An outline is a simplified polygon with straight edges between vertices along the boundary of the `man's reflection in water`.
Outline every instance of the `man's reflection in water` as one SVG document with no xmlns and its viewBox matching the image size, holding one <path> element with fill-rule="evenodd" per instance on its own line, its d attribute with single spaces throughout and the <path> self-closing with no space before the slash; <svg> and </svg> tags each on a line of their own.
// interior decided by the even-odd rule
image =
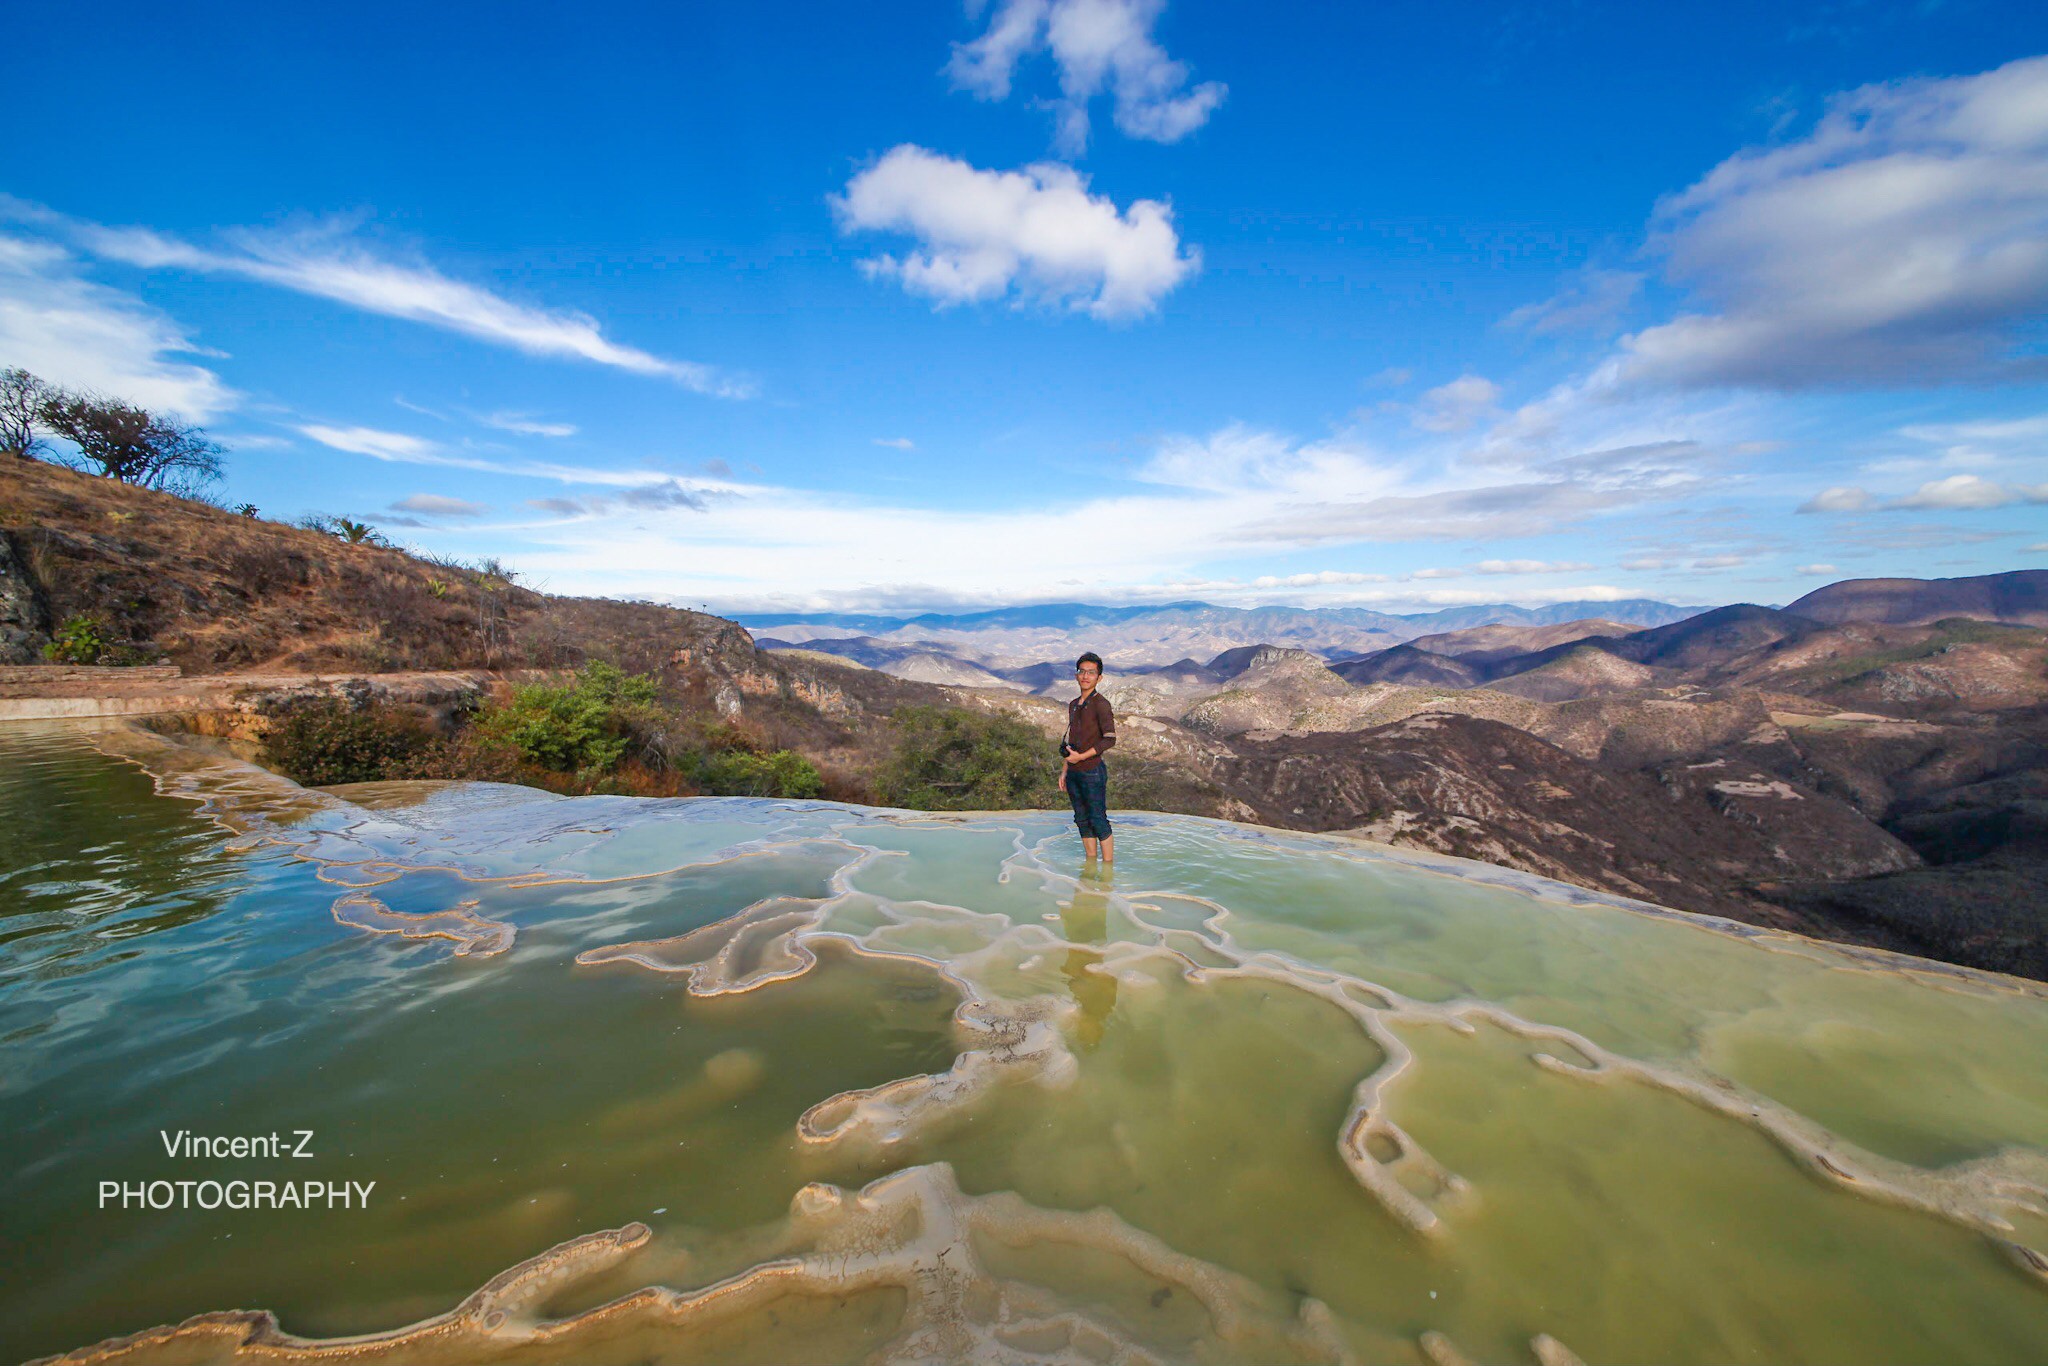
<svg viewBox="0 0 2048 1366">
<path fill-rule="evenodd" d="M 1117 993 L 1117 980 L 1109 973 L 1089 971 L 1088 965 L 1102 962 L 1102 953 L 1081 946 L 1106 942 L 1109 893 L 1114 877 L 1113 865 L 1104 864 L 1081 875 L 1073 898 L 1060 914 L 1066 938 L 1072 943 L 1062 967 L 1081 1012 L 1075 1038 L 1082 1048 L 1091 1049 L 1101 1041 L 1105 1022 L 1114 1005 Z"/>
</svg>

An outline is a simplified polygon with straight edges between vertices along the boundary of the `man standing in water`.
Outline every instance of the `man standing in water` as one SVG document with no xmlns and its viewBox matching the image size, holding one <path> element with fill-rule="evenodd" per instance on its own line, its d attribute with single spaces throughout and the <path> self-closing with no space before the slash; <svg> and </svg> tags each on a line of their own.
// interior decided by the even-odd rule
<svg viewBox="0 0 2048 1366">
<path fill-rule="evenodd" d="M 1104 862 L 1113 862 L 1113 840 L 1106 805 L 1107 770 L 1101 755 L 1115 743 L 1114 720 L 1110 702 L 1095 690 L 1102 673 L 1102 660 L 1091 650 L 1076 660 L 1076 678 L 1081 694 L 1069 704 L 1069 724 L 1060 748 L 1064 763 L 1059 785 L 1069 796 L 1087 860 L 1094 861 L 1099 854 Z"/>
</svg>

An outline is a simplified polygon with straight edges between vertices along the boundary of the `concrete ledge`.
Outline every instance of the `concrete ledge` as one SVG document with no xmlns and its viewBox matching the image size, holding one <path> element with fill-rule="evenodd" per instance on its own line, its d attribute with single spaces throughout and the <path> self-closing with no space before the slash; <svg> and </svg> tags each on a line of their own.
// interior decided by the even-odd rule
<svg viewBox="0 0 2048 1366">
<path fill-rule="evenodd" d="M 33 686 L 64 682 L 148 680 L 174 679 L 181 676 L 181 667 L 174 665 L 88 666 L 61 664 L 41 665 L 0 665 L 0 689 L 10 685 Z"/>
<path fill-rule="evenodd" d="M 83 669 L 67 665 L 43 672 L 30 665 L 0 673 L 0 722 L 127 717 L 178 714 L 193 716 L 220 714 L 261 726 L 260 714 L 269 703 L 292 696 L 368 696 L 391 702 L 438 707 L 487 689 L 496 675 L 479 672 L 409 672 L 389 674 L 257 674 L 181 676 L 176 667 Z M 527 676 L 534 671 L 520 671 L 508 677 Z"/>
<path fill-rule="evenodd" d="M 72 697 L 0 698 L 0 721 L 114 717 L 220 709 L 226 699 L 219 693 L 201 695 L 165 695 L 134 697 Z"/>
</svg>

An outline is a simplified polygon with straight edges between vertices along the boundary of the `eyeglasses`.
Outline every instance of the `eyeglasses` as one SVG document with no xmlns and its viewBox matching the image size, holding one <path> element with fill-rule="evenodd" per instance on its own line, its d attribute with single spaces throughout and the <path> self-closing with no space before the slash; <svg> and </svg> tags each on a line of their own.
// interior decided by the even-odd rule
<svg viewBox="0 0 2048 1366">
<path fill-rule="evenodd" d="M 1075 672 L 1079 675 L 1099 675 L 1100 670 L 1092 667 L 1085 667 L 1083 668 L 1077 668 Z"/>
</svg>

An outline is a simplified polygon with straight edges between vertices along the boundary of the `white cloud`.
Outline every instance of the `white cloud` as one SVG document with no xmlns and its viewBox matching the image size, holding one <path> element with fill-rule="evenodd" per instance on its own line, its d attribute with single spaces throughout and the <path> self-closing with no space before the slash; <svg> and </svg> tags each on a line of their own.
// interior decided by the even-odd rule
<svg viewBox="0 0 2048 1366">
<path fill-rule="evenodd" d="M 726 397 L 750 397 L 756 386 L 749 380 L 697 362 L 669 359 L 609 339 L 596 320 L 581 312 L 545 309 L 509 300 L 482 287 L 451 278 L 423 262 L 402 263 L 381 257 L 367 245 L 346 236 L 348 225 L 337 222 L 299 231 L 234 230 L 224 235 L 222 248 L 206 248 L 144 228 L 112 228 L 71 218 L 42 207 L 0 195 L 0 217 L 31 223 L 64 235 L 89 254 L 150 270 L 168 269 L 234 275 L 379 314 L 436 326 L 533 356 L 580 359 L 640 374 L 670 379 L 696 391 Z"/>
<path fill-rule="evenodd" d="M 1498 418 L 1500 413 L 1496 405 L 1500 396 L 1499 386 L 1481 377 L 1468 374 L 1425 392 L 1413 421 L 1416 426 L 1427 431 L 1450 433 L 1467 431 L 1482 421 Z"/>
<path fill-rule="evenodd" d="M 1361 497 L 1394 490 L 1403 478 L 1400 469 L 1364 446 L 1336 441 L 1299 444 L 1277 434 L 1234 423 L 1202 439 L 1179 434 L 1163 438 L 1149 461 L 1132 473 L 1139 481 L 1239 498 L 1335 496 Z"/>
<path fill-rule="evenodd" d="M 637 497 L 640 505 L 680 501 L 675 493 L 663 492 L 672 486 L 699 500 L 709 496 L 748 496 L 763 491 L 763 486 L 746 485 L 711 473 L 721 462 L 706 462 L 706 477 L 693 475 L 685 485 L 672 475 L 656 470 L 587 467 L 532 460 L 493 460 L 459 453 L 436 441 L 362 426 L 344 427 L 316 423 L 299 425 L 298 432 L 331 449 L 388 462 L 454 468 L 507 477 L 542 479 L 568 484 L 625 489 L 624 497 Z"/>
<path fill-rule="evenodd" d="M 1853 486 L 1834 486 L 1824 489 L 1799 506 L 1795 511 L 1805 514 L 1817 513 L 1862 511 L 1875 506 L 1875 501 L 1865 489 Z"/>
<path fill-rule="evenodd" d="M 1286 504 L 1246 524 L 1243 537 L 1298 544 L 1351 540 L 1498 539 L 1548 534 L 1600 514 L 1682 496 L 1707 482 L 1702 470 L 1718 458 L 1695 441 L 1670 439 L 1556 454 L 1563 432 L 1547 425 L 1539 444 L 1501 438 L 1502 429 L 1528 429 L 1526 408 L 1503 417 L 1492 429 L 1449 451 L 1423 449 L 1402 460 L 1364 459 L 1339 447 L 1302 448 L 1332 470 L 1311 483 L 1291 485 Z M 1581 417 L 1559 410 L 1550 415 L 1563 426 L 1581 426 Z"/>
<path fill-rule="evenodd" d="M 480 419 L 485 425 L 515 434 L 556 438 L 564 438 L 576 435 L 579 429 L 573 424 L 538 420 L 528 415 L 514 412 L 500 412 L 487 415 Z"/>
<path fill-rule="evenodd" d="M 1972 76 L 1871 85 L 1840 95 L 1807 138 L 1736 155 L 1658 207 L 1653 244 L 1666 254 L 1671 277 L 1692 287 L 1705 307 L 1624 339 L 1629 375 L 1658 382 L 1788 389 L 2042 375 L 2043 359 L 2022 344 L 2048 303 L 2048 57 L 2035 57 Z"/>
<path fill-rule="evenodd" d="M 1515 309 L 1502 320 L 1504 326 L 1539 334 L 1584 330 L 1598 330 L 1614 324 L 1626 311 L 1639 292 L 1644 277 L 1640 273 L 1620 270 L 1588 269 L 1552 298 Z"/>
<path fill-rule="evenodd" d="M 1489 559 L 1468 566 L 1434 567 L 1415 571 L 1405 577 L 1418 580 L 1462 578 L 1470 574 L 1488 576 L 1521 575 L 1580 572 L 1592 569 L 1593 565 L 1581 562 L 1553 562 L 1529 559 L 1511 560 Z"/>
<path fill-rule="evenodd" d="M 1967 444 L 1973 442 L 2002 443 L 2012 441 L 2035 443 L 2048 435 L 2048 413 L 2025 418 L 1982 420 L 1943 424 L 1915 424 L 1898 429 L 1901 435 L 1917 440 L 1939 445 Z"/>
<path fill-rule="evenodd" d="M 1598 490 L 1561 482 L 1531 482 L 1451 490 L 1427 494 L 1386 496 L 1355 503 L 1301 504 L 1246 528 L 1244 538 L 1299 544 L 1354 540 L 1493 539 L 1534 535 L 1577 523 L 1592 515 L 1637 504 L 1640 496 L 1619 490 Z"/>
<path fill-rule="evenodd" d="M 1836 565 L 1825 563 L 1819 563 L 1795 566 L 1795 573 L 1802 575 L 1828 575 L 1838 572 Z"/>
<path fill-rule="evenodd" d="M 416 494 L 394 501 L 389 507 L 394 511 L 436 517 L 477 517 L 491 510 L 487 505 L 453 497 L 431 494 Z"/>
<path fill-rule="evenodd" d="M 0 235 L 0 367 L 19 366 L 60 387 L 95 390 L 142 407 L 200 423 L 234 406 L 238 396 L 208 368 L 168 358 L 178 354 L 205 354 L 170 319 L 129 295 L 82 278 L 72 255 L 49 243 Z"/>
<path fill-rule="evenodd" d="M 1121 213 L 1110 199 L 1088 194 L 1085 178 L 1068 167 L 1047 163 L 1008 172 L 987 171 L 909 144 L 896 147 L 850 181 L 844 194 L 830 200 L 844 231 L 901 232 L 915 238 L 917 248 L 903 256 L 881 255 L 862 263 L 868 274 L 899 280 L 908 291 L 934 299 L 940 307 L 1010 296 L 1069 307 L 1104 320 L 1150 313 L 1162 297 L 1198 269 L 1199 254 L 1193 247 L 1183 253 L 1166 203 L 1140 199 Z"/>
<path fill-rule="evenodd" d="M 1244 584 L 1230 584 L 1230 586 L 1249 586 L 1255 588 L 1299 588 L 1357 584 L 1389 581 L 1391 576 L 1385 574 L 1345 571 L 1315 571 L 1282 576 L 1266 575 L 1257 577 Z"/>
<path fill-rule="evenodd" d="M 395 395 L 393 401 L 395 405 L 412 412 L 432 418 L 438 421 L 449 421 L 445 414 L 428 407 L 410 401 L 401 395 Z"/>
<path fill-rule="evenodd" d="M 1727 568 L 1739 566 L 1748 562 L 1749 556 L 1729 554 L 1697 558 L 1691 561 L 1689 568 L 1696 570 Z"/>
<path fill-rule="evenodd" d="M 2001 507 L 2016 503 L 2048 503 L 2048 485 L 2007 485 L 1969 474 L 1960 474 L 1922 484 L 1913 494 L 1887 503 L 1887 508 L 1908 509 L 1985 509 Z"/>
<path fill-rule="evenodd" d="M 1834 533 L 1835 542 L 1866 552 L 1893 554 L 1920 554 L 1931 551 L 1988 543 L 2022 534 L 2012 530 L 1984 530 L 1929 523 L 1907 523 L 1853 522 Z"/>
<path fill-rule="evenodd" d="M 1482 561 L 1471 567 L 1475 573 L 1491 575 L 1518 574 L 1542 574 L 1586 571 L 1595 567 L 1590 563 L 1567 561 L 1549 562 L 1529 559 L 1507 560 L 1490 559 Z"/>
<path fill-rule="evenodd" d="M 908 438 L 898 437 L 894 438 L 873 438 L 873 444 L 906 452 L 912 451 L 916 449 L 914 442 Z"/>
<path fill-rule="evenodd" d="M 1867 462 L 1860 466 L 1861 471 L 1877 474 L 1892 474 L 1922 472 L 1938 468 L 1959 466 L 1986 467 L 2000 463 L 2000 457 L 1992 453 L 1959 445 L 1950 447 L 1932 457 L 1902 457 Z"/>
<path fill-rule="evenodd" d="M 298 427 L 302 434 L 333 449 L 386 461 L 413 463 L 437 463 L 438 444 L 421 438 L 359 426 L 342 428 L 319 424 L 308 424 Z"/>
<path fill-rule="evenodd" d="M 1199 596 L 1219 601 L 1486 602 L 1510 590 L 1517 601 L 1599 600 L 1640 595 L 1609 584 L 1556 586 L 1558 577 L 1585 566 L 1546 560 L 1502 560 L 1460 570 L 1497 586 L 1463 592 L 1359 568 L 1224 579 L 1210 571 L 1217 560 L 1300 548 L 1480 535 L 1491 540 L 1546 533 L 1577 519 L 1672 497 L 1663 480 L 1705 458 L 1700 448 L 1683 440 L 1548 458 L 1504 481 L 1498 468 L 1456 470 L 1426 451 L 1390 456 L 1349 433 L 1310 443 L 1239 425 L 1203 436 L 1162 439 L 1149 461 L 1081 498 L 932 515 L 928 508 L 831 492 L 759 487 L 709 503 L 684 532 L 611 499 L 545 500 L 559 520 L 524 528 L 521 568 L 548 575 L 561 591 L 659 595 L 741 609 L 1057 601 L 1124 601 Z M 1550 587 L 1504 589 L 1513 575 L 1548 576 Z"/>
<path fill-rule="evenodd" d="M 1949 510 L 1969 510 L 1973 508 L 2004 508 L 2020 502 L 2048 502 L 2048 483 L 2004 483 L 1976 475 L 1949 475 L 1944 479 L 1931 479 L 1906 496 L 1880 502 L 1861 487 L 1830 487 L 1797 506 L 1800 512 L 1867 512 L 1873 508 L 1885 510 L 1912 510 L 1916 508 L 1945 508 Z"/>
<path fill-rule="evenodd" d="M 1085 149 L 1090 132 L 1088 103 L 1107 89 L 1113 96 L 1115 125 L 1128 136 L 1164 143 L 1175 143 L 1203 125 L 1228 92 L 1223 84 L 1211 81 L 1189 88 L 1186 65 L 1169 57 L 1151 35 L 1166 0 L 1000 0 L 984 32 L 969 43 L 955 44 L 948 70 L 956 86 L 989 101 L 1008 98 L 1018 63 L 1035 52 L 1049 50 L 1059 70 L 1061 98 L 1056 105 L 1056 145 L 1063 155 L 1075 156 Z"/>
</svg>

